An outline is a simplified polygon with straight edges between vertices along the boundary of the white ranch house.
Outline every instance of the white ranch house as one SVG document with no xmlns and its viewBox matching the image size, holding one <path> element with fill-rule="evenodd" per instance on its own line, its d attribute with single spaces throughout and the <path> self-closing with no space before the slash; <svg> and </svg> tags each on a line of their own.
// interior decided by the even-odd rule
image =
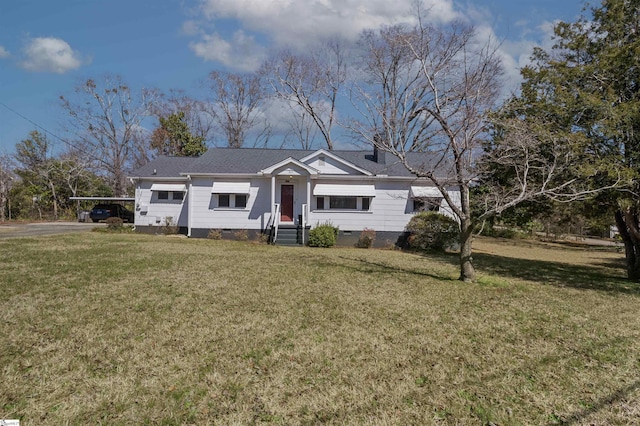
<svg viewBox="0 0 640 426">
<path fill-rule="evenodd" d="M 134 172 L 131 178 L 135 185 L 135 226 L 138 231 L 155 233 L 165 224 L 178 226 L 180 232 L 190 237 L 207 237 L 211 229 L 219 231 L 223 238 L 233 238 L 245 229 L 250 239 L 266 233 L 272 242 L 303 244 L 311 227 L 328 222 L 339 228 L 338 244 L 351 245 L 357 240 L 361 231 L 366 228 L 376 230 L 376 245 L 394 244 L 403 239 L 405 226 L 416 211 L 429 209 L 453 216 L 438 189 L 413 176 L 391 155 L 376 151 L 348 151 L 212 148 L 199 158 L 159 157 Z M 428 161 L 427 155 L 414 153 L 410 159 L 419 165 Z M 459 191 L 452 187 L 449 192 L 453 200 L 459 201 Z"/>
</svg>

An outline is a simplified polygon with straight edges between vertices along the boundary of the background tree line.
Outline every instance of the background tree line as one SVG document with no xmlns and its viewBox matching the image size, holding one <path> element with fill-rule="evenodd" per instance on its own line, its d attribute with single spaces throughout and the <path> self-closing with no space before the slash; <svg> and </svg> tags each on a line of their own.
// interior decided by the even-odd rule
<svg viewBox="0 0 640 426">
<path fill-rule="evenodd" d="M 200 155 L 211 145 L 235 148 L 263 146 L 336 149 L 348 146 L 344 141 L 388 152 L 417 177 L 432 181 L 452 207 L 461 229 L 460 279 L 473 280 L 472 244 L 474 231 L 498 218 L 511 223 L 525 223 L 539 217 L 583 217 L 585 221 L 603 222 L 603 212 L 615 220 L 625 244 L 630 278 L 640 280 L 640 232 L 638 224 L 639 97 L 638 0 L 603 0 L 601 5 L 586 10 L 578 22 L 556 24 L 554 46 L 548 51 L 534 49 L 531 65 L 522 69 L 523 85 L 516 95 L 505 96 L 502 64 L 497 42 L 481 39 L 472 26 L 464 22 L 436 25 L 428 23 L 428 11 L 417 1 L 414 22 L 364 31 L 355 45 L 336 39 L 326 40 L 302 53 L 289 49 L 272 54 L 256 73 L 211 72 L 202 83 L 202 97 L 198 100 L 176 90 L 165 95 L 154 89 L 134 90 L 118 77 L 88 80 L 60 99 L 67 116 L 64 153 L 52 153 L 47 136 L 37 131 L 17 144 L 14 159 L 3 158 L 0 172 L 2 210 L 40 215 L 45 208 L 55 217 L 68 206 L 62 196 L 72 193 L 123 195 L 128 193 L 127 173 L 158 155 Z M 412 152 L 429 152 L 431 160 L 426 163 L 413 162 Z M 451 199 L 449 188 L 460 190 L 460 204 Z"/>
</svg>

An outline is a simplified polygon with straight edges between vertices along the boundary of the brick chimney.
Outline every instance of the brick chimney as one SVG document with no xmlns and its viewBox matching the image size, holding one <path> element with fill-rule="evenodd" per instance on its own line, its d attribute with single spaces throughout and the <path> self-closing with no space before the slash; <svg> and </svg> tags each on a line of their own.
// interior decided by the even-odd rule
<svg viewBox="0 0 640 426">
<path fill-rule="evenodd" d="M 386 164 L 385 157 L 386 157 L 386 153 L 385 151 L 378 148 L 378 146 L 380 142 L 380 137 L 377 133 L 374 137 L 373 152 L 373 161 L 379 164 Z"/>
</svg>

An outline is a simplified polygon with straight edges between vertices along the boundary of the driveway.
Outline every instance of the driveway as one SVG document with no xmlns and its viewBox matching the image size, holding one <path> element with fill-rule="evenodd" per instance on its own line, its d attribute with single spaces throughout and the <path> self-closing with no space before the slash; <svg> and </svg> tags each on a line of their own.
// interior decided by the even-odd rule
<svg viewBox="0 0 640 426">
<path fill-rule="evenodd" d="M 99 223 L 61 222 L 42 222 L 44 223 L 6 224 L 0 224 L 0 239 L 14 238 L 31 237 L 80 232 L 90 232 L 94 227 L 98 226 L 102 227 L 107 225 Z"/>
</svg>

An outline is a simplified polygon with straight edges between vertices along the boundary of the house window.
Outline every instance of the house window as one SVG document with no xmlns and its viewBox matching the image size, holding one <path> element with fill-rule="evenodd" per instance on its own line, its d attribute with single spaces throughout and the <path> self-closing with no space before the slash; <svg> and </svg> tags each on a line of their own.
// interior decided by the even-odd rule
<svg viewBox="0 0 640 426">
<path fill-rule="evenodd" d="M 169 191 L 158 191 L 158 199 L 161 200 L 168 200 L 169 198 Z"/>
<path fill-rule="evenodd" d="M 316 209 L 319 210 L 331 209 L 338 210 L 353 210 L 368 211 L 370 210 L 372 197 L 337 196 L 320 196 L 316 198 Z"/>
<path fill-rule="evenodd" d="M 330 209 L 335 209 L 356 210 L 357 208 L 357 197 L 343 196 L 330 196 Z"/>
<path fill-rule="evenodd" d="M 370 208 L 370 204 L 371 198 L 367 197 L 363 197 L 362 199 L 361 206 L 361 210 L 366 211 L 368 211 Z"/>
<path fill-rule="evenodd" d="M 223 193 L 217 194 L 218 200 L 218 208 L 229 208 L 246 209 L 247 205 L 249 194 L 230 194 Z"/>
<path fill-rule="evenodd" d="M 426 211 L 437 212 L 439 211 L 442 198 L 413 198 L 413 212 L 419 212 Z"/>
<path fill-rule="evenodd" d="M 180 201 L 184 199 L 184 192 L 176 191 L 175 190 L 172 194 L 172 199 L 175 200 L 180 200 Z"/>
<path fill-rule="evenodd" d="M 235 207 L 238 208 L 245 208 L 247 203 L 247 195 L 245 194 L 236 194 L 235 197 Z"/>
</svg>

